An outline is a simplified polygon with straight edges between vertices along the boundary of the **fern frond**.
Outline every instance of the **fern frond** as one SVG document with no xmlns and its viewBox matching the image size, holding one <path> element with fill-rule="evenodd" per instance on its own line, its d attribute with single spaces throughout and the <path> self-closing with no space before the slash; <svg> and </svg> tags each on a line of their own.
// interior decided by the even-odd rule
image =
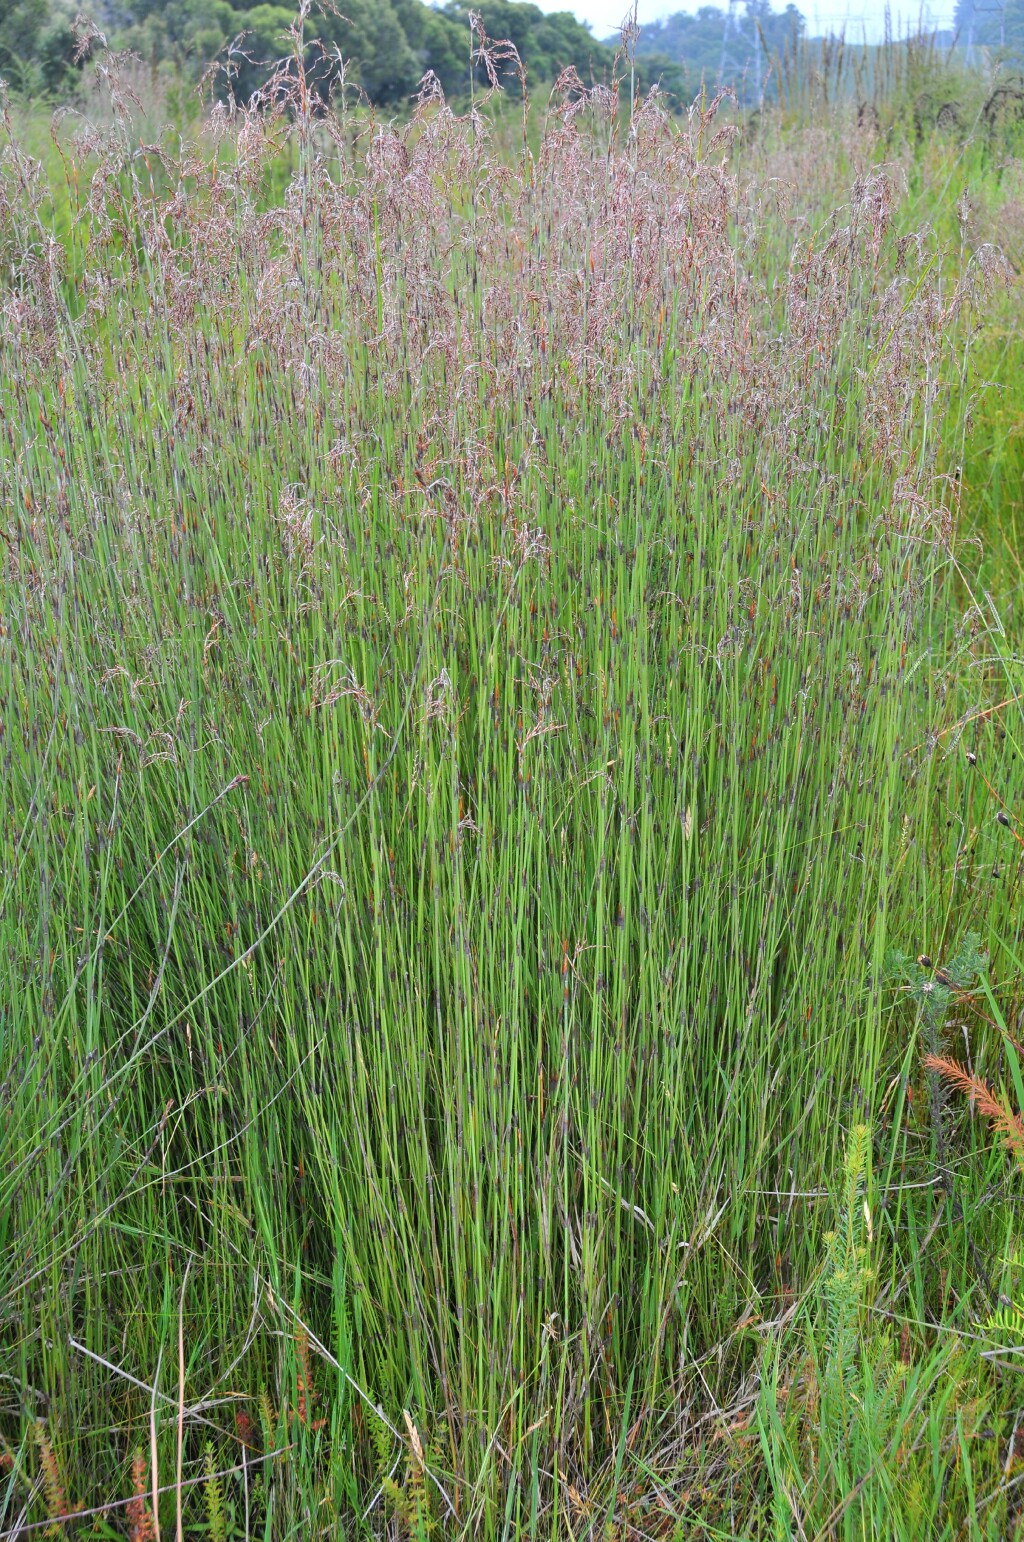
<svg viewBox="0 0 1024 1542">
<path fill-rule="evenodd" d="M 132 1467 L 132 1480 L 133 1494 L 127 1505 L 127 1515 L 130 1542 L 153 1542 L 155 1530 L 152 1512 L 147 1499 L 149 1478 L 147 1457 L 142 1450 L 138 1450 L 133 1454 Z"/>
<path fill-rule="evenodd" d="M 1024 1121 L 1019 1114 L 1015 1114 L 981 1077 L 969 1071 L 957 1061 L 936 1055 L 927 1055 L 924 1060 L 925 1067 L 937 1073 L 945 1081 L 965 1093 L 998 1133 L 1007 1149 L 1024 1165 Z"/>
</svg>

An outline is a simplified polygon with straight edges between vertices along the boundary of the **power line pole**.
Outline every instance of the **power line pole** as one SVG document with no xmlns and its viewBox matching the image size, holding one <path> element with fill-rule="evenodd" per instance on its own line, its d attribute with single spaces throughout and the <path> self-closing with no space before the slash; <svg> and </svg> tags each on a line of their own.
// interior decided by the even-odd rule
<svg viewBox="0 0 1024 1542">
<path fill-rule="evenodd" d="M 736 30 L 735 23 L 735 11 L 739 0 L 729 0 L 728 8 L 724 14 L 722 45 L 718 85 L 724 84 L 728 62 L 728 54 L 730 33 Z"/>
</svg>

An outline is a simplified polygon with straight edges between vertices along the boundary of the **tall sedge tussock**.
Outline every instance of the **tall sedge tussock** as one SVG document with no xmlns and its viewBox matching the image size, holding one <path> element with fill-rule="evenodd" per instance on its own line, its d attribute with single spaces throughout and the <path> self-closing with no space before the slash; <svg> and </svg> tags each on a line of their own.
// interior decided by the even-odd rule
<svg viewBox="0 0 1024 1542">
<path fill-rule="evenodd" d="M 957 501 L 942 473 L 940 429 L 959 419 L 960 365 L 993 263 L 985 248 L 950 255 L 910 218 L 904 173 L 852 133 L 827 157 L 817 133 L 739 151 L 714 98 L 673 119 L 655 93 L 627 110 L 610 85 L 560 78 L 538 143 L 504 147 L 480 103 L 459 114 L 428 79 L 407 122 L 388 124 L 312 98 L 299 47 L 249 108 L 214 107 L 199 138 L 138 134 L 113 61 L 110 121 L 56 126 L 58 221 L 42 169 L 9 133 L 0 167 L 0 701 L 0 948 L 10 980 L 1 1029 L 4 1373 L 58 1401 L 77 1493 L 104 1487 L 109 1425 L 150 1419 L 171 1471 L 181 1422 L 184 1520 L 228 1532 L 228 1510 L 266 1528 L 384 1525 L 382 1495 L 408 1528 L 557 1537 L 616 1507 L 622 1466 L 646 1461 L 680 1514 L 727 1471 L 720 1411 L 751 1407 L 758 1323 L 784 1320 L 825 1256 L 823 1207 L 853 1125 L 875 1128 L 895 1207 L 920 1203 L 931 1175 L 902 1087 L 906 1049 L 882 972 L 889 940 L 907 941 L 953 869 L 963 920 L 1006 917 L 1006 892 L 980 879 L 998 832 L 990 819 L 965 858 L 945 821 L 964 788 L 934 750 L 989 669 L 985 627 L 961 626 Z M 169 1405 L 159 1369 L 182 1303 L 181 1386 Z M 255 1399 L 263 1449 L 233 1415 Z M 699 1501 L 728 1525 L 728 1484 Z"/>
</svg>

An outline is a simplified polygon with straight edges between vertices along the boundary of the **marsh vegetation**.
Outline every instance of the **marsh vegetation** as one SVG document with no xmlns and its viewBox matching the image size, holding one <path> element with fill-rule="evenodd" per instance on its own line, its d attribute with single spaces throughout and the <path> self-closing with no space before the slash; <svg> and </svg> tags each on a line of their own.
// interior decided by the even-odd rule
<svg viewBox="0 0 1024 1542">
<path fill-rule="evenodd" d="M 60 121 L 48 140 L 12 106 L 0 159 L 0 1140 L 0 1528 L 4 1535 L 283 1537 L 1008 1537 L 1016 1524 L 1020 1383 L 1019 1173 L 1011 1153 L 923 1056 L 964 1062 L 1010 1119 L 1020 1104 L 1020 802 L 1018 249 L 1024 190 L 1011 136 L 808 102 L 745 127 L 705 94 L 683 114 L 566 72 L 528 120 L 479 97 L 456 112 L 429 81 L 407 121 L 390 124 L 313 99 L 299 46 L 248 109 L 219 108 L 191 135 L 142 125 L 114 59 L 105 115 Z"/>
</svg>

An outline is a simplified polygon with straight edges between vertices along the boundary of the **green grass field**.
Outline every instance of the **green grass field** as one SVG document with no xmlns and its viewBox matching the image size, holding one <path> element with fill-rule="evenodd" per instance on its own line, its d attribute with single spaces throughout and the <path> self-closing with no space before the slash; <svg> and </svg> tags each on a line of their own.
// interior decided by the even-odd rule
<svg viewBox="0 0 1024 1542">
<path fill-rule="evenodd" d="M 294 68 L 267 113 L 216 117 L 191 141 L 137 123 L 120 91 L 98 127 L 7 115 L 0 181 L 0 1537 L 271 1538 L 1003 1538 L 1015 1535 L 1024 1473 L 1024 1249 L 1020 1158 L 1024 721 L 1020 712 L 1021 255 L 1024 179 L 1008 130 L 907 131 L 812 102 L 739 135 L 707 100 L 677 119 L 568 84 L 550 103 L 533 152 L 516 142 L 515 113 L 458 115 L 434 98 L 394 128 L 312 112 Z M 957 1060 L 988 1085 L 995 1126 L 923 1060 Z"/>
</svg>

